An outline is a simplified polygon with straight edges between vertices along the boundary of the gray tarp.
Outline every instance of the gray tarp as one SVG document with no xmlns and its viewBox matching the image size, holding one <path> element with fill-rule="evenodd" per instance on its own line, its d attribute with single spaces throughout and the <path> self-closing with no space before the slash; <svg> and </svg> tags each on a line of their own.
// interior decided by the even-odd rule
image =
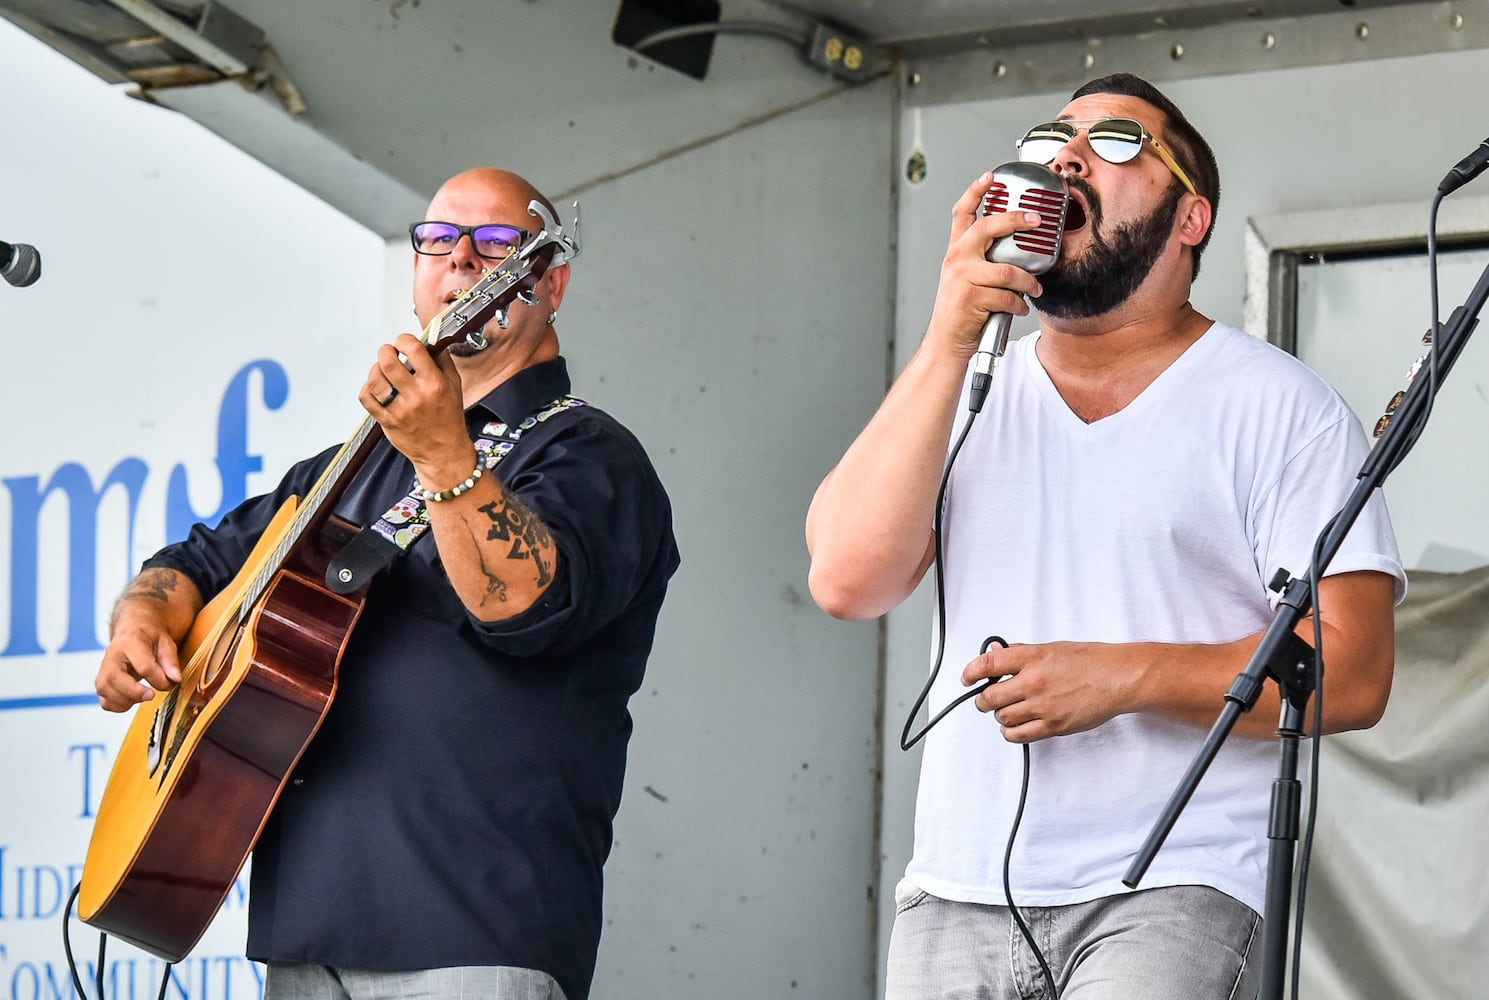
<svg viewBox="0 0 1489 1000">
<path fill-rule="evenodd" d="M 1325 738 L 1321 756 L 1319 820 L 1306 904 L 1300 997 L 1312 1000 L 1418 1000 L 1422 998 L 1489 998 L 1489 566 L 1461 574 L 1411 573 L 1407 599 L 1397 611 L 1395 680 L 1387 713 L 1374 729 Z"/>
</svg>

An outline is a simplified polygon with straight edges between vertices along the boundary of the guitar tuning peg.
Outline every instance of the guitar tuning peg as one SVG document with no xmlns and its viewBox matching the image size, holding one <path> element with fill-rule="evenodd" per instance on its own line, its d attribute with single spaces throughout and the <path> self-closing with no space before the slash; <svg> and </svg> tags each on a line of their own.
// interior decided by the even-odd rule
<svg viewBox="0 0 1489 1000">
<path fill-rule="evenodd" d="M 482 351 L 486 349 L 488 343 L 482 332 L 478 330 L 466 334 L 466 342 L 473 350 Z"/>
<path fill-rule="evenodd" d="M 503 330 L 508 329 L 510 322 L 507 307 L 502 307 L 495 310 L 494 317 L 497 324 Z"/>
<path fill-rule="evenodd" d="M 1394 414 L 1404 400 L 1405 392 L 1399 389 L 1387 403 L 1383 413 L 1375 425 L 1373 437 L 1377 438 L 1381 437 L 1387 428 Z"/>
<path fill-rule="evenodd" d="M 525 289 L 518 292 L 516 297 L 523 303 L 528 306 L 534 306 L 538 304 L 540 300 L 539 296 L 532 289 Z"/>
</svg>

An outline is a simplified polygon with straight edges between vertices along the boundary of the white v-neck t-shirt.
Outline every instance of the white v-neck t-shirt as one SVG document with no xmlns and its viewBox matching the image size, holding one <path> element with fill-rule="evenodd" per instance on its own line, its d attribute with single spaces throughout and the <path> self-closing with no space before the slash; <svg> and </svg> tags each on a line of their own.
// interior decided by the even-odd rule
<svg viewBox="0 0 1489 1000">
<path fill-rule="evenodd" d="M 1012 343 L 953 469 L 946 496 L 943 524 L 948 625 L 944 663 L 928 702 L 932 717 L 963 691 L 960 672 L 991 634 L 1017 644 L 1061 641 L 1221 643 L 1259 632 L 1272 623 L 1276 597 L 1266 587 L 1279 566 L 1304 577 L 1316 538 L 1350 493 L 1369 450 L 1359 421 L 1328 383 L 1286 352 L 1218 322 L 1122 411 L 1087 425 L 1069 409 L 1036 356 L 1037 333 Z M 1124 715 L 1090 731 L 1033 743 L 1030 790 L 1010 869 L 1015 903 L 1056 906 L 1127 892 L 1120 880 L 1203 742 L 1205 730 L 1147 716 Z M 919 887 L 944 899 L 1003 904 L 1002 859 L 1021 788 L 1022 749 L 1004 740 L 996 722 L 967 703 L 952 711 L 926 738 L 918 795 L 914 855 L 905 874 Z M 1261 912 L 1264 897 L 1269 799 L 1279 757 L 1276 742 L 1228 738 L 1139 887 L 1211 885 Z M 1383 502 L 1377 491 L 1325 573 L 1376 570 L 1395 576 L 1398 602 L 1406 580 Z M 1217 718 L 1226 692 L 1215 691 Z"/>
</svg>

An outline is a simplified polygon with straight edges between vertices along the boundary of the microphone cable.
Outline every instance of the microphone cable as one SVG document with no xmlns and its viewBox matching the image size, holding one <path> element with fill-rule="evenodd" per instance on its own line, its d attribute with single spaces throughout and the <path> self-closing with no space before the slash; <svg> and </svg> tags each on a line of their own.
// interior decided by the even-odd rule
<svg viewBox="0 0 1489 1000">
<path fill-rule="evenodd" d="M 65 905 L 62 917 L 62 934 L 65 956 L 74 985 L 79 997 L 86 998 L 87 994 L 83 987 L 72 948 L 69 929 L 69 921 L 80 890 L 80 885 L 74 885 Z M 107 935 L 100 933 L 99 938 L 98 954 L 96 961 L 95 976 L 96 994 L 97 1000 L 102 1000 L 104 992 L 104 969 L 106 953 Z"/>
<path fill-rule="evenodd" d="M 72 947 L 69 927 L 74 905 L 79 895 L 80 883 L 72 888 L 62 914 L 62 934 L 65 956 L 74 987 L 79 998 L 86 1000 L 88 994 L 83 985 Z M 106 933 L 100 932 L 94 979 L 96 1000 L 104 1000 L 104 971 L 108 937 Z M 165 963 L 161 983 L 155 1000 L 163 1000 L 170 980 L 170 973 L 173 963 Z"/>
<path fill-rule="evenodd" d="M 954 708 L 984 691 L 994 682 L 989 680 L 959 696 L 943 709 L 911 738 L 910 731 L 941 669 L 945 651 L 946 604 L 944 583 L 943 520 L 944 499 L 952 469 L 976 418 L 976 411 L 971 411 L 949 455 L 939 484 L 933 521 L 934 555 L 934 587 L 936 598 L 936 651 L 931 672 L 910 710 L 902 730 L 900 745 L 902 751 L 908 751 L 917 743 Z"/>
<path fill-rule="evenodd" d="M 934 587 L 936 598 L 936 652 L 930 674 L 910 710 L 903 727 L 900 741 L 901 751 L 908 751 L 917 743 L 955 707 L 985 691 L 1003 678 L 990 679 L 955 698 L 912 737 L 910 731 L 940 671 L 945 654 L 946 604 L 944 581 L 943 521 L 944 500 L 952 469 L 981 408 L 980 398 L 974 406 L 969 407 L 968 416 L 951 450 L 940 481 L 933 520 L 934 554 Z M 1053 975 L 1043 954 L 1012 898 L 1010 872 L 1012 851 L 1025 809 L 1030 782 L 1031 763 L 1030 748 L 1028 743 L 1022 745 L 1022 780 L 1016 813 L 1005 845 L 1002 872 L 1005 901 L 1018 930 L 1031 950 L 1047 983 L 1051 998 L 1058 1000 L 1059 994 Z M 993 635 L 983 641 L 979 654 L 984 654 L 996 644 L 1006 649 L 1009 645 L 1002 637 Z"/>
<path fill-rule="evenodd" d="M 1291 956 L 1291 995 L 1296 1000 L 1300 992 L 1302 943 L 1307 891 L 1318 809 L 1323 721 L 1324 679 L 1323 641 L 1319 603 L 1320 562 L 1324 540 L 1331 534 L 1343 510 L 1330 519 L 1316 540 L 1308 570 L 1310 592 L 1314 595 L 1313 624 L 1314 643 L 1313 672 L 1314 700 L 1307 825 L 1300 854 Z M 1426 362 L 1429 380 L 1427 397 L 1412 426 L 1407 429 L 1407 442 L 1388 473 L 1395 470 L 1418 441 L 1430 415 L 1439 386 L 1440 307 L 1437 240 L 1437 220 L 1440 203 L 1445 196 L 1439 189 L 1430 206 L 1427 233 L 1428 274 L 1431 315 Z"/>
<path fill-rule="evenodd" d="M 1337 513 L 1327 524 L 1316 540 L 1308 569 L 1309 588 L 1313 596 L 1312 628 L 1314 641 L 1312 662 L 1313 686 L 1313 734 L 1311 738 L 1307 825 L 1300 854 L 1294 915 L 1291 972 L 1291 992 L 1295 1000 L 1299 995 L 1302 940 L 1308 882 L 1316 826 L 1323 726 L 1324 674 L 1322 619 L 1318 589 L 1321 569 L 1320 563 L 1322 544 L 1339 519 Z"/>
</svg>

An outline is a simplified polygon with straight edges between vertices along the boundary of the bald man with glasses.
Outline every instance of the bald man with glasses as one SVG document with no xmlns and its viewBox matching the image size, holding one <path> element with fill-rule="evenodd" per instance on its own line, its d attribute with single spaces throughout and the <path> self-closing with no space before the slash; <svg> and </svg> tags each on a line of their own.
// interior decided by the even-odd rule
<svg viewBox="0 0 1489 1000">
<path fill-rule="evenodd" d="M 1058 113 L 1014 142 L 1019 159 L 1047 166 L 1063 179 L 1070 195 L 1058 261 L 1042 275 L 987 259 L 994 242 L 1045 222 L 1022 211 L 978 215 L 993 176 L 978 177 L 956 204 L 932 314 L 923 340 L 870 423 L 819 487 L 807 517 L 811 593 L 828 613 L 844 619 L 875 618 L 900 604 L 935 567 L 938 647 L 924 696 L 932 720 L 921 764 L 913 856 L 898 887 L 888 969 L 888 999 L 1073 997 L 1089 1000 L 1228 1000 L 1257 995 L 1279 692 L 1270 686 L 1224 746 L 1136 892 L 1121 881 L 1274 615 L 1269 582 L 1280 567 L 1306 574 L 1314 541 L 1349 494 L 1368 448 L 1358 420 L 1325 382 L 1283 351 L 1198 312 L 1188 299 L 1219 206 L 1219 172 L 1207 142 L 1168 98 L 1144 80 L 1120 73 L 1085 84 Z M 1316 595 L 1325 652 L 1324 732 L 1372 726 L 1384 711 L 1393 675 L 1393 609 L 1406 584 L 1383 501 L 1375 497 L 1328 568 Z M 1026 315 L 1032 302 L 1040 328 L 1010 345 L 974 415 L 968 369 L 992 314 Z M 1312 643 L 1312 617 L 1298 631 Z"/>
<path fill-rule="evenodd" d="M 610 848 L 631 724 L 626 702 L 640 685 L 668 580 L 679 565 L 667 495 L 639 441 L 613 417 L 573 395 L 555 324 L 570 278 L 572 244 L 478 336 L 435 353 L 411 333 L 379 348 L 359 398 L 384 435 L 335 508 L 383 558 L 341 659 L 338 690 L 318 731 L 283 788 L 253 853 L 247 955 L 266 964 L 269 1000 L 376 1000 L 405 997 L 582 1000 L 589 995 L 601 929 L 602 866 Z M 153 556 L 117 603 L 97 687 L 104 708 L 122 712 L 176 686 L 183 676 L 177 649 L 208 598 L 227 587 L 278 509 L 309 492 L 337 455 L 335 447 L 293 466 L 273 493 L 254 499 Z M 415 315 L 428 330 L 544 226 L 529 205 L 554 208 L 527 180 L 509 172 L 482 168 L 459 173 L 438 189 L 424 220 L 412 224 Z"/>
</svg>

